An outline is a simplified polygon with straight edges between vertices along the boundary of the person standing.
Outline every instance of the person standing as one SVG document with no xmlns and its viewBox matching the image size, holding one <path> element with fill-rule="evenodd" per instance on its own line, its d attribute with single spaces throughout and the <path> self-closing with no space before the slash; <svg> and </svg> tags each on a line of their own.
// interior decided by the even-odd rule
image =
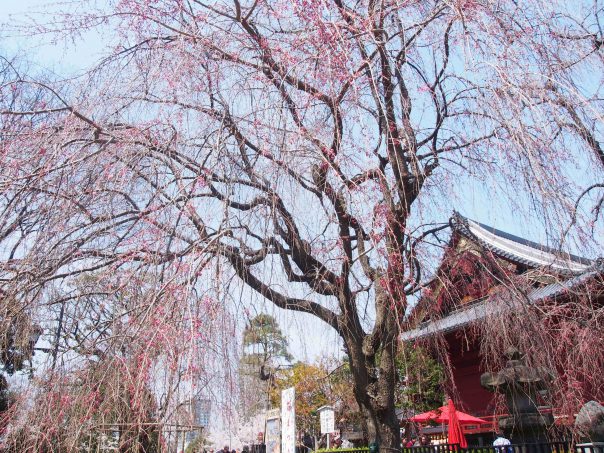
<svg viewBox="0 0 604 453">
<path fill-rule="evenodd" d="M 425 434 L 422 434 L 417 440 L 414 445 L 415 446 L 427 446 L 431 445 L 431 440 L 429 436 Z"/>
<path fill-rule="evenodd" d="M 510 453 L 512 452 L 512 448 L 510 447 L 511 443 L 509 439 L 505 438 L 502 433 L 497 433 L 497 437 L 492 444 L 496 451 L 500 453 Z"/>
<path fill-rule="evenodd" d="M 302 439 L 302 443 L 306 448 L 308 453 L 309 452 L 314 450 L 314 441 L 313 437 L 307 432 L 304 432 Z"/>
</svg>

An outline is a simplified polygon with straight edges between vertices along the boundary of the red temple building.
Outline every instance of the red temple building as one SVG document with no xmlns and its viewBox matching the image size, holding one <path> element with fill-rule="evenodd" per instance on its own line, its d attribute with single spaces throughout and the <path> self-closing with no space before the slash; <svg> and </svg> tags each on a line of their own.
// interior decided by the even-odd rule
<svg viewBox="0 0 604 453">
<path fill-rule="evenodd" d="M 439 336 L 447 345 L 453 380 L 457 390 L 460 408 L 468 413 L 495 421 L 495 399 L 493 394 L 481 387 L 480 376 L 486 371 L 480 351 L 481 332 L 474 328 L 493 316 L 504 315 L 511 307 L 493 295 L 508 282 L 521 280 L 524 285 L 523 307 L 528 310 L 538 307 L 546 302 L 564 304 L 574 292 L 588 288 L 592 297 L 600 307 L 604 306 L 604 264 L 601 259 L 591 260 L 555 250 L 476 222 L 455 213 L 451 219 L 452 236 L 436 275 L 410 316 L 410 325 L 415 327 L 402 334 L 403 342 L 421 341 Z M 483 428 L 476 428 L 476 432 L 494 430 L 494 424 Z M 591 396 L 597 398 L 601 397 L 602 389 L 596 389 Z"/>
</svg>

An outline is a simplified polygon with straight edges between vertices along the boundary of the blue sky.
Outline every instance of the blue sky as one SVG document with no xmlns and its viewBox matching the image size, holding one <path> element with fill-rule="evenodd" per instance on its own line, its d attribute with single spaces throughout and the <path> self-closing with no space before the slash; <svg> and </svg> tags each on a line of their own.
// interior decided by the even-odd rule
<svg viewBox="0 0 604 453">
<path fill-rule="evenodd" d="M 82 72 L 100 58 L 106 43 L 111 39 L 111 31 L 106 29 L 104 34 L 95 32 L 86 33 L 76 41 L 60 41 L 54 44 L 45 36 L 29 37 L 24 34 L 30 29 L 18 27 L 32 21 L 43 22 L 48 21 L 52 12 L 56 10 L 57 0 L 0 0 L 0 52 L 10 55 L 18 54 L 22 56 L 35 67 L 49 69 L 59 76 L 70 76 Z M 455 209 L 476 220 L 493 226 L 499 229 L 540 242 L 546 242 L 543 230 L 536 222 L 524 223 L 514 213 L 514 207 L 507 204 L 504 199 L 486 184 L 480 187 L 474 184 L 472 188 L 460 191 L 455 199 L 447 200 L 450 204 L 450 213 Z M 297 332 L 306 330 L 308 324 L 315 324 L 315 320 L 288 313 L 278 315 L 286 331 L 291 334 L 292 349 L 299 358 L 308 355 L 312 356 L 319 350 L 325 349 L 327 343 L 334 349 L 338 350 L 338 342 L 333 332 L 327 329 L 326 336 L 317 339 L 317 344 L 308 344 L 309 337 L 302 338 Z M 263 308 L 270 312 L 276 309 L 267 302 Z M 62 6 L 69 10 L 69 2 L 64 2 Z M 71 4 L 76 7 L 79 2 L 75 1 Z"/>
<path fill-rule="evenodd" d="M 19 28 L 19 26 L 33 21 L 44 22 L 50 19 L 52 11 L 56 11 L 56 0 L 0 0 L 0 53 L 22 56 L 34 68 L 49 69 L 60 77 L 66 77 L 80 73 L 99 59 L 107 42 L 111 40 L 111 29 L 106 29 L 101 32 L 88 32 L 75 42 L 68 41 L 51 42 L 47 36 L 27 37 L 28 27 Z M 482 185 L 467 183 L 467 190 L 460 190 L 455 199 L 446 199 L 446 205 L 443 209 L 443 221 L 455 209 L 478 221 L 508 232 L 539 242 L 546 242 L 544 231 L 537 222 L 523 222 L 514 211 L 515 207 L 510 205 L 500 194 L 486 183 Z M 342 355 L 341 342 L 334 331 L 311 316 L 281 310 L 251 293 L 249 289 L 240 289 L 239 298 L 247 303 L 251 300 L 257 310 L 274 314 L 290 339 L 290 351 L 299 359 L 312 359 L 322 354 L 331 355 Z M 527 201 L 521 197 L 520 203 Z M 78 2 L 74 1 L 72 5 L 76 6 Z"/>
<path fill-rule="evenodd" d="M 33 19 L 42 22 L 49 19 L 49 12 L 55 8 L 56 0 L 0 0 L 0 52 L 8 56 L 18 55 L 27 61 L 31 69 L 49 69 L 60 77 L 68 77 L 82 72 L 99 59 L 109 36 L 89 33 L 76 42 L 65 42 L 51 43 L 47 37 L 42 36 L 34 38 L 25 36 L 18 26 Z M 278 309 L 269 302 L 263 301 L 257 304 L 257 310 L 271 313 L 277 317 L 283 329 L 290 338 L 290 349 L 298 359 L 313 358 L 323 354 L 332 355 L 341 355 L 340 342 L 334 331 L 321 323 L 312 316 L 296 314 Z M 299 332 L 310 330 L 316 334 L 308 336 L 300 335 Z M 253 297 L 246 291 L 247 297 Z"/>
<path fill-rule="evenodd" d="M 40 35 L 33 37 L 25 35 L 31 29 L 31 25 L 21 28 L 25 24 L 48 22 L 53 12 L 61 9 L 74 11 L 81 3 L 77 0 L 60 1 L 54 0 L 0 0 L 0 52 L 9 56 L 18 55 L 27 60 L 29 67 L 35 71 L 36 67 L 54 72 L 58 77 L 68 77 L 81 73 L 98 61 L 111 37 L 108 29 L 103 32 L 88 32 L 75 41 L 65 40 L 52 41 L 48 36 Z M 451 200 L 451 212 L 454 208 L 467 216 L 500 229 L 541 242 L 547 241 L 540 226 L 518 222 L 514 215 L 514 208 L 508 205 L 502 205 L 500 197 L 494 197 L 491 189 L 485 186 L 477 190 L 462 191 L 455 200 Z M 98 0 L 97 4 L 102 4 L 104 0 Z"/>
<path fill-rule="evenodd" d="M 60 76 L 69 76 L 81 71 L 97 60 L 105 45 L 103 37 L 98 33 L 86 33 L 81 40 L 74 42 L 68 41 L 53 43 L 45 36 L 32 37 L 26 35 L 30 27 L 24 25 L 48 20 L 51 13 L 65 7 L 69 2 L 60 3 L 55 0 L 0 0 L 0 50 L 9 56 L 16 55 L 25 57 L 30 65 L 37 65 L 42 68 L 51 70 Z"/>
</svg>

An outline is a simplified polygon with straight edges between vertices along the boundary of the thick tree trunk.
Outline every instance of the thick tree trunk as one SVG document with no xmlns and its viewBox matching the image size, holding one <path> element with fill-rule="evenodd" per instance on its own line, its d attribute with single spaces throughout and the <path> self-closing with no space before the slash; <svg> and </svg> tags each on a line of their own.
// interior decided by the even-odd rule
<svg viewBox="0 0 604 453">
<path fill-rule="evenodd" d="M 384 410 L 372 408 L 368 410 L 363 410 L 363 413 L 366 414 L 368 437 L 369 443 L 376 442 L 379 447 L 381 452 L 390 453 L 396 451 L 400 452 L 400 430 L 394 407 L 390 409 Z"/>
<path fill-rule="evenodd" d="M 389 378 L 395 375 L 394 362 L 390 369 L 384 369 L 382 357 L 378 370 L 366 363 L 366 369 L 352 369 L 355 376 L 355 395 L 366 422 L 369 443 L 375 442 L 380 446 L 380 451 L 386 453 L 400 450 L 400 432 L 394 404 L 394 392 L 395 386 L 394 381 Z M 365 375 L 367 379 L 360 379 L 356 377 Z M 354 358 L 351 363 L 355 362 Z"/>
<path fill-rule="evenodd" d="M 395 363 L 398 337 L 398 326 L 395 313 L 389 312 L 387 320 L 381 320 L 383 328 L 379 342 L 375 342 L 375 332 L 370 335 L 352 333 L 349 329 L 343 336 L 349 353 L 351 370 L 354 378 L 354 393 L 367 425 L 367 430 L 369 443 L 376 442 L 379 446 L 380 452 L 389 453 L 400 450 L 400 432 L 399 425 L 395 410 L 395 391 L 397 375 Z"/>
</svg>

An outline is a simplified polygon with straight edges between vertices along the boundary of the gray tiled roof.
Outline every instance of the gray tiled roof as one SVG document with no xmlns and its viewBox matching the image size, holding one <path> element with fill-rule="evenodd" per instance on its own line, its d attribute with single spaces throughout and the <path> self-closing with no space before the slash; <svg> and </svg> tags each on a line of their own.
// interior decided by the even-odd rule
<svg viewBox="0 0 604 453">
<path fill-rule="evenodd" d="M 505 259 L 532 267 L 546 267 L 558 273 L 569 275 L 578 275 L 583 273 L 593 266 L 594 261 L 554 249 L 507 233 L 464 217 L 455 212 L 450 221 L 452 229 L 478 243 L 482 246 Z"/>
<path fill-rule="evenodd" d="M 443 333 L 455 330 L 477 321 L 484 319 L 488 316 L 500 314 L 509 308 L 507 304 L 487 298 L 475 304 L 458 310 L 441 319 L 426 322 L 415 329 L 402 333 L 401 337 L 403 341 L 413 340 L 439 333 Z M 563 282 L 558 282 L 530 291 L 525 304 L 530 305 L 549 297 L 554 297 L 583 283 L 596 276 L 601 274 L 604 270 L 600 266 L 596 266 L 587 272 Z"/>
<path fill-rule="evenodd" d="M 484 247 L 501 257 L 533 267 L 548 268 L 568 277 L 568 278 L 542 287 L 533 289 L 528 293 L 526 303 L 531 305 L 541 300 L 551 297 L 555 297 L 595 277 L 604 273 L 604 259 L 590 260 L 569 254 L 561 253 L 552 249 L 500 231 L 473 221 L 455 213 L 451 220 L 452 228 L 468 238 L 478 242 Z M 505 303 L 496 301 L 491 298 L 487 298 L 477 303 L 462 308 L 441 319 L 425 322 L 417 328 L 403 333 L 401 337 L 403 341 L 413 340 L 439 333 L 451 331 L 485 318 L 489 315 L 496 315 L 504 311 L 509 307 Z"/>
</svg>

